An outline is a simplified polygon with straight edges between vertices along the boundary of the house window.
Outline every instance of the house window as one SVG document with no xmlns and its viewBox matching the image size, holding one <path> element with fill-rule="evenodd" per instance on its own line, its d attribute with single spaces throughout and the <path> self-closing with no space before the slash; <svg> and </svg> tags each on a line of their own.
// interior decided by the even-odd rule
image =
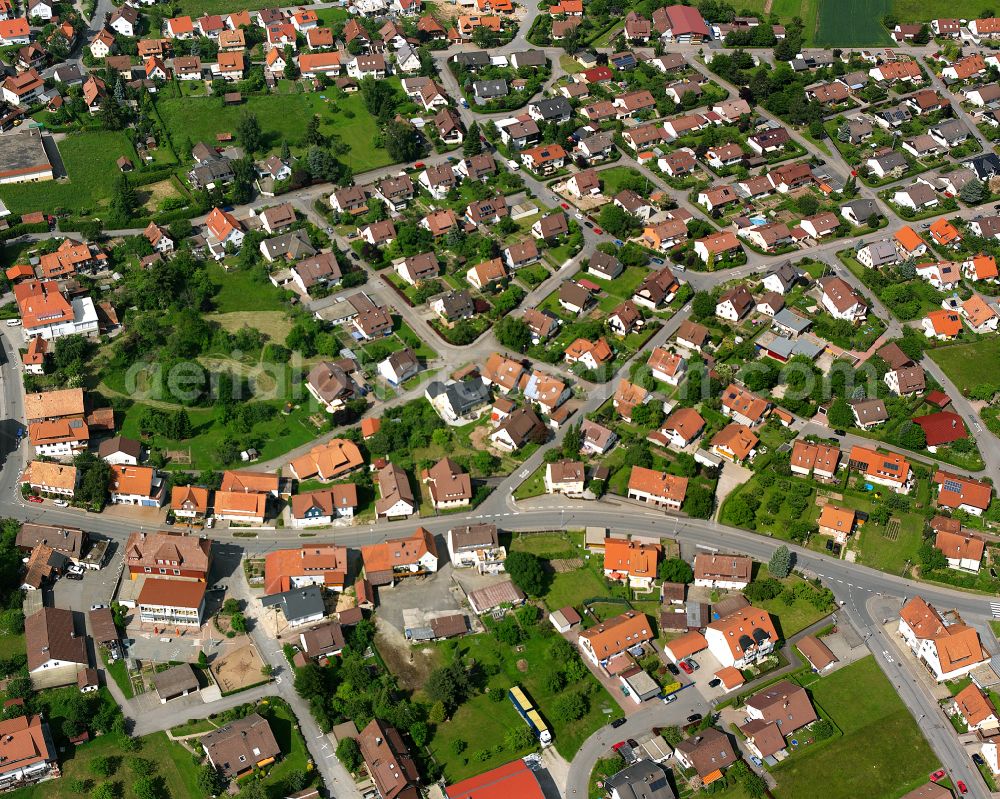
<svg viewBox="0 0 1000 799">
<path fill-rule="evenodd" d="M 159 571 L 160 574 L 166 574 L 166 569 L 162 568 L 160 568 Z"/>
<path fill-rule="evenodd" d="M 151 567 L 147 566 L 145 567 L 144 568 L 144 572 L 148 574 L 149 573 L 151 573 Z"/>
<path fill-rule="evenodd" d="M 174 569 L 173 572 L 174 575 L 180 575 L 180 570 L 178 569 Z"/>
</svg>

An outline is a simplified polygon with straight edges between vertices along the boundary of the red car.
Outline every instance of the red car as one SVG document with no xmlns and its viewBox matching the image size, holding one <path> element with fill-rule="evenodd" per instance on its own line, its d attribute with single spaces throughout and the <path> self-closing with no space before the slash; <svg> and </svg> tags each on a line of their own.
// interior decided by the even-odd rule
<svg viewBox="0 0 1000 799">
<path fill-rule="evenodd" d="M 969 791 L 966 785 L 962 780 L 957 781 L 957 786 L 961 794 L 965 794 Z"/>
<path fill-rule="evenodd" d="M 623 747 L 626 745 L 625 741 L 619 741 L 619 742 L 613 745 L 612 748 L 615 752 L 617 752 Z"/>
<path fill-rule="evenodd" d="M 561 207 L 565 210 L 569 210 L 570 208 L 570 206 L 566 203 L 560 203 Z"/>
<path fill-rule="evenodd" d="M 42 503 L 45 501 L 40 497 L 32 495 L 29 495 L 26 499 L 30 502 L 38 503 Z"/>
<path fill-rule="evenodd" d="M 928 775 L 931 782 L 937 782 L 945 777 L 945 769 L 940 769 Z"/>
<path fill-rule="evenodd" d="M 599 235 L 603 235 L 603 230 L 598 227 L 594 227 L 594 232 Z"/>
<path fill-rule="evenodd" d="M 689 675 L 693 673 L 692 667 L 688 664 L 686 660 L 681 660 L 678 664 L 679 666 L 685 673 Z"/>
<path fill-rule="evenodd" d="M 421 169 L 425 168 L 425 163 L 421 161 L 417 161 L 419 162 L 414 163 L 413 167 L 416 169 Z"/>
</svg>

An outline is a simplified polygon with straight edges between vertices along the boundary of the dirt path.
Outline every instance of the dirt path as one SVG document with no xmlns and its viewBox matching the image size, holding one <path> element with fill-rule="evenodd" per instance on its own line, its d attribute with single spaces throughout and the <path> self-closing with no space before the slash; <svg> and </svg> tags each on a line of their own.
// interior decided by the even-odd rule
<svg viewBox="0 0 1000 799">
<path fill-rule="evenodd" d="M 770 15 L 773 3 L 773 0 L 766 0 L 762 12 L 762 16 Z"/>
</svg>

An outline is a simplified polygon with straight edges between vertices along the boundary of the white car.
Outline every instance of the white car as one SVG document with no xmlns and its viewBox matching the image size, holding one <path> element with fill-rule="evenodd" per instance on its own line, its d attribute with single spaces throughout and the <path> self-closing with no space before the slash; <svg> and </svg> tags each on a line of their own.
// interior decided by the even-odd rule
<svg viewBox="0 0 1000 799">
<path fill-rule="evenodd" d="M 22 323 L 20 319 L 11 319 L 7 321 L 7 327 L 16 327 L 21 326 Z"/>
<path fill-rule="evenodd" d="M 91 606 L 91 611 L 94 611 L 107 608 L 108 606 L 105 604 L 95 604 Z"/>
<path fill-rule="evenodd" d="M 59 507 L 67 507 L 69 506 L 69 502 L 65 500 L 54 500 L 53 504 Z"/>
<path fill-rule="evenodd" d="M 582 220 L 584 219 L 584 215 L 580 212 L 576 212 L 574 215 L 577 220 Z"/>
<path fill-rule="evenodd" d="M 520 169 L 520 163 L 514 160 L 508 160 L 508 165 L 510 169 L 515 171 Z"/>
</svg>

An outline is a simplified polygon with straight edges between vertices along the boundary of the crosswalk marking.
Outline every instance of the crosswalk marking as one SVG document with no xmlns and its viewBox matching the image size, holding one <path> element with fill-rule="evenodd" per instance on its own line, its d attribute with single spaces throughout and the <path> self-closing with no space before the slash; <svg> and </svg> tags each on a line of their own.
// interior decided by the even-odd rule
<svg viewBox="0 0 1000 799">
<path fill-rule="evenodd" d="M 990 602 L 990 607 L 992 616 L 996 618 L 1000 618 L 1000 602 Z"/>
</svg>

